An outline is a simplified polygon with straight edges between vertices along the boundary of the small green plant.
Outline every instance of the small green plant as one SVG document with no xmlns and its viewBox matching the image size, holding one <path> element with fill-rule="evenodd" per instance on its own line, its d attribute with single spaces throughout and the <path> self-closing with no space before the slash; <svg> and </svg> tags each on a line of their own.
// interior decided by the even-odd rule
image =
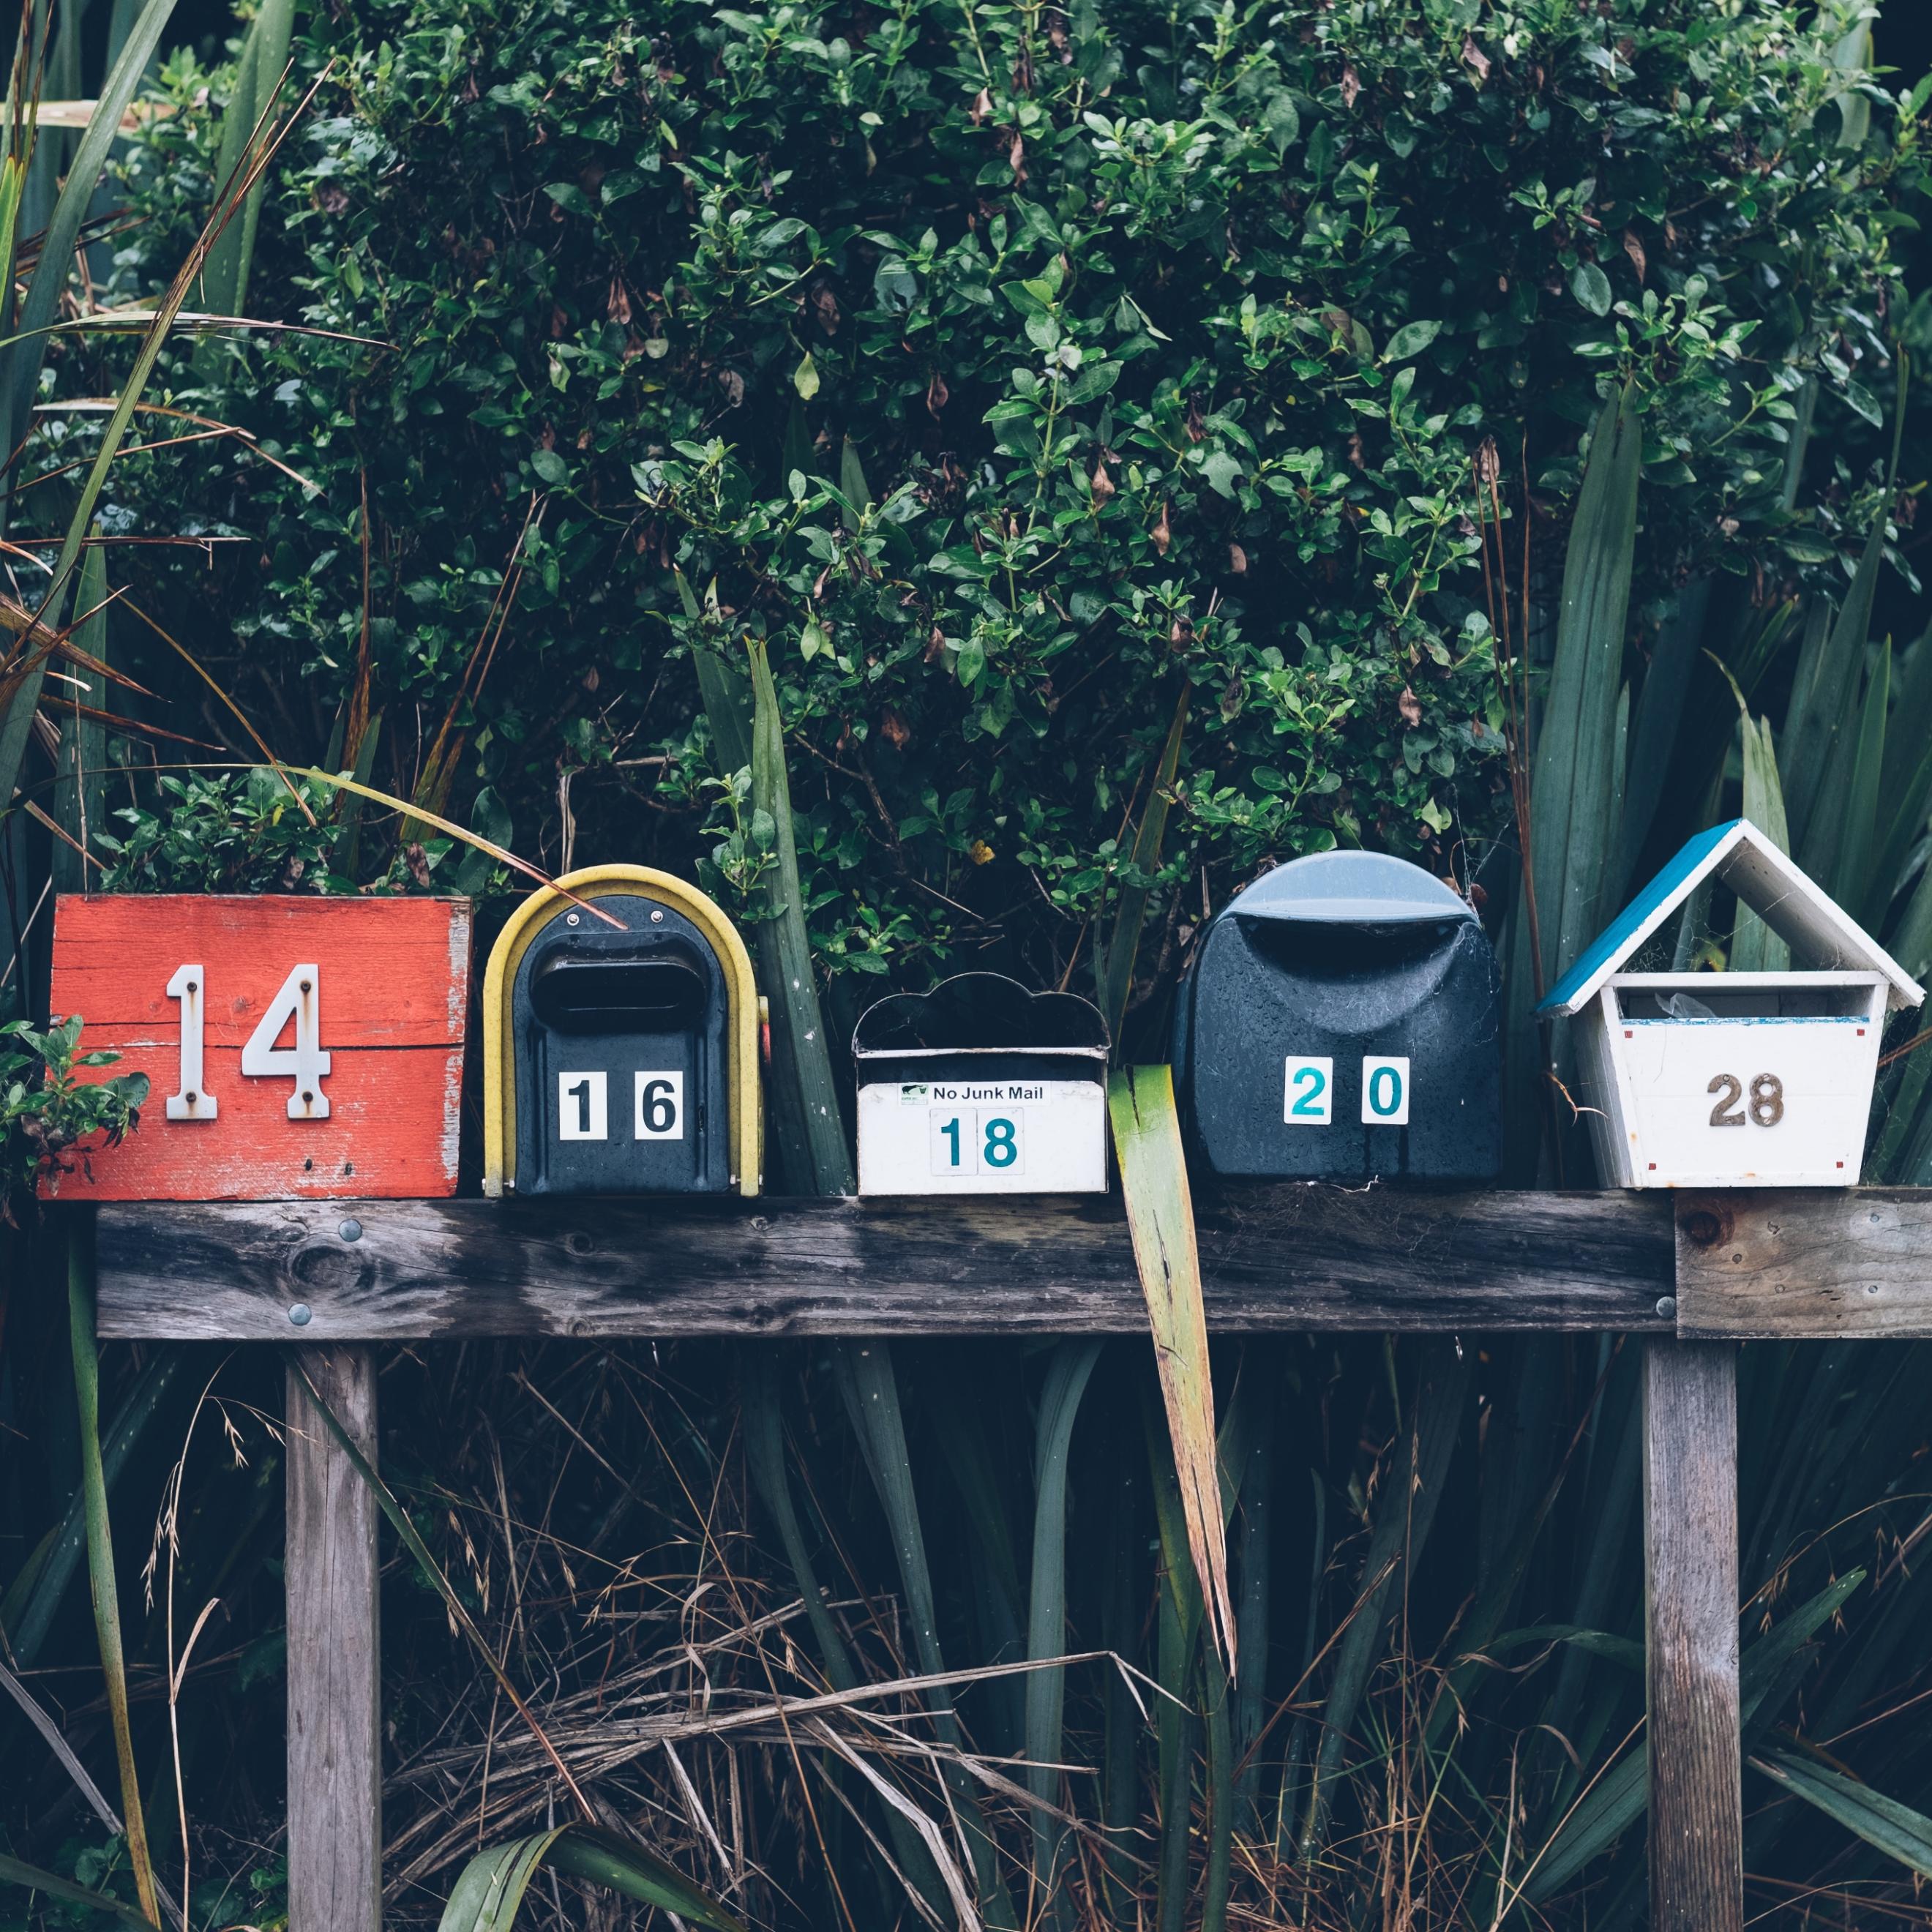
<svg viewBox="0 0 1932 1932">
<path fill-rule="evenodd" d="M 156 806 L 125 806 L 113 814 L 128 828 L 123 836 L 99 832 L 93 844 L 110 859 L 100 880 L 104 891 L 127 893 L 340 893 L 433 890 L 433 875 L 454 844 L 446 836 L 407 841 L 397 851 L 384 878 L 362 887 L 343 870 L 340 860 L 352 828 L 338 794 L 306 778 L 290 778 L 265 766 L 239 772 L 196 772 L 158 779 Z"/>
<path fill-rule="evenodd" d="M 72 1015 L 40 1032 L 22 1021 L 0 1028 L 0 1216 L 11 1223 L 13 1195 L 32 1187 L 42 1176 L 69 1174 L 86 1164 L 86 1142 L 104 1132 L 108 1145 L 117 1144 L 136 1127 L 151 1084 L 146 1075 L 136 1072 L 98 1082 L 81 1079 L 80 1070 L 112 1064 L 120 1058 L 115 1052 L 81 1052 L 82 1018 Z"/>
<path fill-rule="evenodd" d="M 326 891 L 331 854 L 337 836 L 332 800 L 299 781 L 293 789 L 272 770 L 256 768 L 243 772 L 164 776 L 158 781 L 158 810 L 130 806 L 113 814 L 128 828 L 124 836 L 99 833 L 94 842 L 112 860 L 102 880 L 105 890 L 118 892 L 248 892 Z"/>
</svg>

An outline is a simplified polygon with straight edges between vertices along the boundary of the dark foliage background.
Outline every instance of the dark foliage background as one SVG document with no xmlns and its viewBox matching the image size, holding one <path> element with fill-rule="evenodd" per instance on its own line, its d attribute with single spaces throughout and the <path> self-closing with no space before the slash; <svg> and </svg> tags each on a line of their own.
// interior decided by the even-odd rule
<svg viewBox="0 0 1932 1932">
<path fill-rule="evenodd" d="M 1714 568 L 1756 602 L 1838 561 L 1868 513 L 1900 276 L 1892 147 L 1840 146 L 1840 82 L 1798 8 L 1425 8 L 953 10 L 482 8 L 440 2 L 308 20 L 300 70 L 332 68 L 264 221 L 250 306 L 388 345 L 284 337 L 205 348 L 176 370 L 178 400 L 248 428 L 320 487 L 314 494 L 230 444 L 124 472 L 121 517 L 232 540 L 139 583 L 292 759 L 343 753 L 342 723 L 378 718 L 375 776 L 404 795 L 424 786 L 548 864 L 617 856 L 690 865 L 730 826 L 711 794 L 689 650 L 768 635 L 789 720 L 815 950 L 836 990 L 856 970 L 920 979 L 970 956 L 1054 981 L 1088 970 L 1090 925 L 1128 877 L 1121 842 L 1180 692 L 1195 699 L 1164 878 L 1175 890 L 1142 998 L 1171 980 L 1196 918 L 1264 862 L 1340 840 L 1389 845 L 1468 882 L 1499 826 L 1498 706 L 1472 525 L 1472 455 L 1492 437 L 1504 480 L 1529 479 L 1531 569 L 1552 586 L 1580 430 L 1611 376 L 1634 375 L 1651 399 L 1640 594 L 1649 613 L 1686 574 Z M 172 255 L 206 197 L 217 126 L 187 110 L 132 150 L 124 284 Z M 1822 378 L 1810 473 L 1786 486 L 1781 453 L 1799 385 Z M 183 54 L 167 83 L 186 110 L 222 82 Z M 462 735 L 447 770 L 428 754 L 452 703 Z M 195 689 L 207 736 L 232 742 L 234 721 Z"/>
<path fill-rule="evenodd" d="M 604 1 L 321 8 L 300 24 L 298 77 L 325 76 L 265 209 L 249 307 L 332 334 L 259 334 L 184 350 L 167 400 L 249 430 L 314 490 L 230 440 L 124 462 L 112 526 L 128 534 L 188 529 L 207 554 L 130 550 L 115 559 L 134 600 L 191 648 L 279 753 L 335 764 L 451 812 L 552 867 L 607 858 L 742 869 L 691 655 L 770 640 L 789 732 L 814 947 L 846 1022 L 881 980 L 989 962 L 1043 983 L 1090 974 L 1150 764 L 1185 691 L 1191 711 L 1130 1042 L 1157 1054 L 1165 998 L 1199 918 L 1263 865 L 1334 840 L 1407 852 L 1500 913 L 1512 892 L 1492 622 L 1475 550 L 1476 464 L 1492 440 L 1532 629 L 1546 643 L 1582 449 L 1610 386 L 1628 380 L 1646 410 L 1636 590 L 1624 667 L 1639 694 L 1686 584 L 1708 584 L 1719 654 L 1786 601 L 1838 599 L 1876 519 L 1901 346 L 1928 352 L 1916 113 L 1922 62 L 1859 88 L 1829 57 L 1858 11 L 1751 1 L 632 9 Z M 1168 1913 L 1196 1922 L 1214 1808 L 1234 1792 L 1235 1922 L 1608 1928 L 1640 1923 L 1636 1353 L 1612 1340 L 1298 1339 L 1217 1359 L 1256 1672 L 1231 1708 L 1179 1634 L 1143 1361 L 1111 1347 L 1094 1370 L 1066 1454 L 1068 1648 L 1108 1645 L 1206 1714 L 1164 1744 L 1102 1670 L 1070 1678 L 1065 1794 L 1156 1860 L 1158 1821 L 1180 1820 Z M 795 1740 L 679 1735 L 629 1750 L 618 1720 L 823 1687 L 828 1666 L 792 1610 L 802 1586 L 746 1459 L 749 1430 L 782 1429 L 810 1554 L 863 1675 L 920 1661 L 904 1608 L 903 1523 L 850 1415 L 856 1370 L 838 1350 L 441 1348 L 386 1361 L 385 1466 L 412 1516 L 549 1724 L 598 1759 L 600 1798 L 763 1925 L 914 1923 L 879 1807 Z M 1916 1701 L 1924 1690 L 1923 1347 L 1754 1348 L 1744 1374 L 1744 1631 L 1757 1766 L 1790 1759 L 1855 1774 L 1923 1812 L 1932 1778 Z M 218 1598 L 179 1700 L 185 1809 L 208 1924 L 275 1923 L 283 1716 L 278 1364 L 210 1352 L 113 1351 L 114 1492 L 139 1745 L 170 1872 L 177 1804 L 166 1722 L 168 1538 L 151 1609 L 140 1572 L 172 1496 L 176 1616 Z M 974 1666 L 1019 1654 L 1037 1576 L 1047 1392 L 1078 1345 L 901 1351 L 886 1371 L 937 1590 L 936 1642 Z M 393 1911 L 429 1923 L 462 1856 L 539 1823 L 554 1798 L 420 1573 L 391 1546 L 384 1581 Z M 78 1451 L 63 1310 L 18 1294 L 0 1355 L 0 1600 L 11 1654 L 98 1772 L 107 1761 L 83 1582 L 71 1562 L 50 1582 Z M 1771 1923 L 1924 1922 L 1908 1866 L 1754 1768 L 1747 1784 L 1754 1906 Z M 214 48 L 183 49 L 157 91 L 181 109 L 127 147 L 116 292 L 132 296 L 176 256 L 206 206 L 226 92 Z M 165 755 L 118 746 L 143 883 L 304 877 L 347 862 L 211 778 L 170 796 L 140 768 Z M 16 1724 L 0 1838 L 126 1893 L 118 1848 Z M 1701 658 L 1683 704 L 1688 740 L 1712 743 L 1667 768 L 1615 872 L 1641 875 L 1701 803 L 1735 706 Z M 254 758 L 220 700 L 125 613 L 110 617 L 153 718 Z M 1427 1526 L 1359 1652 L 1323 1647 L 1348 1626 L 1426 1438 Z M 1148 1869 L 1088 1859 L 1057 1893 L 1055 1924 L 1156 1923 Z M 1927 430 L 1906 419 L 1903 480 L 1874 636 L 1918 629 L 1913 514 Z M 1010 1685 L 962 1694 L 968 1741 L 998 1758 L 1018 1748 Z M 1003 1872 L 1024 1902 L 1035 1849 L 1021 1813 L 988 1800 Z M 394 827 L 371 818 L 344 883 L 411 874 Z M 120 367 L 112 346 L 64 351 L 63 394 L 100 394 Z M 560 1886 L 532 1896 L 538 1921 L 606 1924 L 608 1905 Z M 37 460 L 52 470 L 90 446 L 85 416 L 52 418 Z M 508 882 L 427 841 L 414 864 L 488 892 Z M 1310 1770 L 1336 1738 L 1332 1815 L 1310 1828 Z M 1882 22 L 1878 57 L 1904 63 L 1916 10 Z M 1791 654 L 1774 658 L 1755 700 L 1783 716 Z M 922 1765 L 890 1761 L 917 1802 L 941 1812 Z"/>
</svg>

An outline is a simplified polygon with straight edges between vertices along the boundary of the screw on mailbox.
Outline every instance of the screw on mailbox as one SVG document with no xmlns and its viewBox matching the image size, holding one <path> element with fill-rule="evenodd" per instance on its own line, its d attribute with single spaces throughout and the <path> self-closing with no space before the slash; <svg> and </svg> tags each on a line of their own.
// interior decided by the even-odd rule
<svg viewBox="0 0 1932 1932">
<path fill-rule="evenodd" d="M 1670 1295 L 1665 1295 L 1658 1298 L 1655 1306 L 1656 1312 L 1660 1318 L 1671 1318 L 1676 1316 L 1677 1306 L 1676 1298 Z"/>
<path fill-rule="evenodd" d="M 360 1222 L 352 1218 L 344 1220 L 340 1224 L 338 1231 L 341 1239 L 346 1242 L 354 1242 L 360 1238 L 363 1231 Z"/>
<path fill-rule="evenodd" d="M 312 1311 L 307 1304 L 298 1303 L 291 1306 L 288 1311 L 288 1318 L 291 1324 L 299 1328 L 308 1325 L 312 1318 Z"/>
</svg>

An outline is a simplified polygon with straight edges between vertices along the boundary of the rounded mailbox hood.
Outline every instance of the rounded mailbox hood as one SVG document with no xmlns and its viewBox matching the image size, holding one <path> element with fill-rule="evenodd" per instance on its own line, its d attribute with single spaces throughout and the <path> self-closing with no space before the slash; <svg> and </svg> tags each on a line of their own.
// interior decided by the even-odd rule
<svg viewBox="0 0 1932 1932">
<path fill-rule="evenodd" d="M 1327 924 L 1384 925 L 1477 919 L 1474 909 L 1453 890 L 1420 866 L 1392 855 L 1357 850 L 1336 850 L 1301 857 L 1270 871 L 1239 893 L 1224 910 L 1242 919 Z"/>
<path fill-rule="evenodd" d="M 1108 1046 L 1106 1025 L 1096 1007 L 1080 996 L 1063 992 L 1034 992 L 1006 976 L 985 970 L 956 975 L 926 992 L 892 994 L 876 1002 L 861 1015 L 853 1036 L 853 1051 L 860 1056 L 916 1051 L 1075 1050 L 1105 1056 Z"/>
</svg>

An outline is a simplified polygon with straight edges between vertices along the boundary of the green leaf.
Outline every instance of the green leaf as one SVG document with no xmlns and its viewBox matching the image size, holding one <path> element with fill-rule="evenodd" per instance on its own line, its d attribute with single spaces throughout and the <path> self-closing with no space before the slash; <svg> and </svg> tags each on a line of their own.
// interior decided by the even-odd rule
<svg viewBox="0 0 1932 1932">
<path fill-rule="evenodd" d="M 1932 1876 L 1932 1818 L 1870 1789 L 1862 1783 L 1786 1750 L 1773 1750 L 1750 1759 L 1753 1767 L 1852 1832 L 1864 1842 L 1923 1876 Z"/>
<path fill-rule="evenodd" d="M 1391 338 L 1381 358 L 1384 362 L 1401 362 L 1420 354 L 1434 341 L 1442 328 L 1439 321 L 1426 320 L 1412 322 L 1399 328 Z"/>
<path fill-rule="evenodd" d="M 259 121 L 272 111 L 289 57 L 295 12 L 294 0 L 265 0 L 246 33 L 237 64 L 236 90 L 222 115 L 222 139 L 216 166 L 217 184 L 226 183 L 241 166 Z M 214 243 L 202 278 L 205 303 L 214 313 L 238 316 L 245 304 L 266 182 L 259 182 L 247 196 L 238 218 L 230 221 Z"/>
<path fill-rule="evenodd" d="M 905 1596 L 914 1648 L 922 1673 L 934 1678 L 944 1674 L 934 1596 L 908 1446 L 892 1355 L 888 1342 L 876 1340 L 866 1342 L 842 1341 L 833 1344 L 833 1362 L 843 1398 L 890 1532 Z M 984 1823 L 969 1774 L 955 1757 L 942 1760 L 944 1779 L 971 1858 L 981 1914 L 994 1932 L 1017 1932 L 1018 1921 L 1000 1872 L 998 1851 Z M 935 1683 L 926 1690 L 926 1702 L 941 1742 L 957 1748 L 963 1737 L 946 1687 Z"/>
<path fill-rule="evenodd" d="M 560 487 L 568 483 L 569 473 L 568 466 L 563 458 L 553 449 L 539 448 L 532 453 L 530 460 L 532 467 L 541 480 L 553 487 Z"/>
<path fill-rule="evenodd" d="M 1117 1053 L 1138 947 L 1152 894 L 1151 886 L 1131 883 L 1122 887 L 1118 896 L 1112 928 L 1102 954 L 1096 946 L 1096 964 L 1102 1013 L 1107 1022 L 1108 1041 Z M 1183 686 L 1160 758 L 1152 777 L 1131 854 L 1135 873 L 1148 878 L 1158 869 L 1191 696 L 1190 687 Z M 960 674 L 962 682 L 968 682 L 962 652 Z"/>
<path fill-rule="evenodd" d="M 1036 1437 L 1034 1536 L 1027 1655 L 1034 1663 L 1062 1656 L 1066 1650 L 1066 1564 L 1068 1466 L 1072 1431 L 1080 1405 L 1103 1344 L 1097 1339 L 1069 1339 L 1057 1345 L 1040 1400 Z M 1028 1786 L 1036 1796 L 1052 1803 L 1058 1801 L 1064 1737 L 1064 1669 L 1052 1667 L 1030 1671 L 1025 1686 L 1025 1734 Z M 1053 1897 L 1064 1877 L 1058 1868 L 1064 1829 L 1043 1810 L 1033 1813 L 1035 1882 L 1041 1898 Z"/>
<path fill-rule="evenodd" d="M 1157 1066 L 1117 1070 L 1109 1078 L 1108 1109 L 1135 1257 L 1148 1314 L 1192 1568 L 1230 1676 L 1234 1676 L 1236 1633 L 1229 1586 L 1224 1519 L 1221 1509 L 1213 1388 L 1189 1179 L 1176 1108 L 1171 1067 Z"/>
<path fill-rule="evenodd" d="M 1219 448 L 1210 451 L 1202 463 L 1202 472 L 1210 487 L 1225 498 L 1232 498 L 1240 472 L 1240 464 L 1231 452 Z"/>
<path fill-rule="evenodd" d="M 820 377 L 812 353 L 808 350 L 794 371 L 792 380 L 794 388 L 801 398 L 808 400 L 818 394 L 820 385 Z"/>
<path fill-rule="evenodd" d="M 1811 820 L 1828 784 L 1843 778 L 1838 746 L 1858 729 L 1859 684 L 1865 660 L 1875 597 L 1886 544 L 1891 492 L 1897 473 L 1909 375 L 1906 358 L 1900 357 L 1893 442 L 1885 499 L 1878 508 L 1850 588 L 1828 634 L 1809 635 L 1797 664 L 1782 738 L 1785 796 L 1793 848 L 1802 856 L 1811 849 Z"/>
<path fill-rule="evenodd" d="M 1468 1352 L 1452 1336 L 1430 1336 L 1420 1343 L 1420 1370 L 1405 1435 L 1397 1442 L 1393 1467 L 1378 1492 L 1367 1546 L 1361 1562 L 1351 1616 L 1337 1642 L 1301 1836 L 1304 1858 L 1317 1856 L 1324 1840 L 1334 1785 L 1386 1636 L 1384 1612 L 1400 1575 L 1412 1574 L 1428 1540 L 1461 1430 L 1464 1401 L 1474 1365 Z"/>
<path fill-rule="evenodd" d="M 1619 746 L 1625 630 L 1633 572 L 1643 439 L 1634 391 L 1627 387 L 1606 400 L 1596 419 L 1566 554 L 1553 662 L 1532 763 L 1531 805 L 1533 903 L 1538 952 L 1532 951 L 1528 905 L 1519 904 L 1507 993 L 1508 1090 L 1504 1126 L 1509 1170 L 1525 1184 L 1535 1179 L 1539 1124 L 1546 1118 L 1539 1024 L 1531 1017 L 1535 1002 L 1600 930 L 1614 908 L 1621 839 Z"/>
<path fill-rule="evenodd" d="M 772 1126 L 788 1187 L 818 1196 L 849 1196 L 856 1188 L 803 910 L 782 720 L 765 643 L 752 641 L 748 652 L 753 711 L 750 760 L 752 809 L 769 814 L 775 829 L 774 856 L 760 891 L 764 916 L 753 928 L 760 982 L 768 1003 L 772 1040 Z"/>
<path fill-rule="evenodd" d="M 574 1824 L 555 1828 L 478 1852 L 465 1865 L 439 1922 L 439 1932 L 510 1932 L 532 1876 L 543 1866 L 601 1885 L 628 1898 L 715 1932 L 746 1932 L 742 1923 L 716 1900 L 648 1850 L 606 1831 Z"/>
<path fill-rule="evenodd" d="M 15 356 L 7 378 L 11 391 L 5 430 L 9 448 L 20 440 L 44 358 L 44 336 L 38 334 L 51 323 L 72 274 L 80 232 L 124 116 L 140 86 L 173 11 L 174 0 L 146 0 L 119 56 L 104 82 L 97 104 L 66 177 L 38 255 L 37 265 L 13 332 L 18 338 L 34 338 L 38 345 L 30 353 Z M 0 802 L 10 796 L 10 785 L 0 785 Z"/>
<path fill-rule="evenodd" d="M 7 1855 L 0 1852 L 0 1883 L 11 1884 L 112 1916 L 144 1932 L 153 1932 L 153 1922 L 118 1899 L 85 1886 Z"/>
<path fill-rule="evenodd" d="M 1747 710 L 1741 720 L 1743 814 L 1784 851 L 1789 851 L 1789 836 L 1772 735 L 1768 719 L 1753 720 Z M 1737 908 L 1728 964 L 1732 971 L 1789 971 L 1790 965 L 1790 948 L 1740 899 Z"/>
<path fill-rule="evenodd" d="M 1274 146 L 1278 157 L 1283 155 L 1299 134 L 1299 116 L 1291 94 L 1284 88 L 1271 94 L 1262 111 L 1259 123 Z"/>
<path fill-rule="evenodd" d="M 160 1914 L 134 1753 L 99 1417 L 99 1364 L 96 1342 L 95 1221 L 91 1207 L 73 1210 L 67 1221 L 68 1286 L 73 1370 L 78 1408 L 88 1564 L 97 1638 L 117 1763 L 129 1860 L 144 1912 L 152 1924 L 160 1924 Z"/>
<path fill-rule="evenodd" d="M 1604 269 L 1594 262 L 1580 262 L 1573 273 L 1570 282 L 1571 292 L 1580 304 L 1593 314 L 1600 317 L 1608 316 L 1612 304 L 1612 288 Z"/>
</svg>

